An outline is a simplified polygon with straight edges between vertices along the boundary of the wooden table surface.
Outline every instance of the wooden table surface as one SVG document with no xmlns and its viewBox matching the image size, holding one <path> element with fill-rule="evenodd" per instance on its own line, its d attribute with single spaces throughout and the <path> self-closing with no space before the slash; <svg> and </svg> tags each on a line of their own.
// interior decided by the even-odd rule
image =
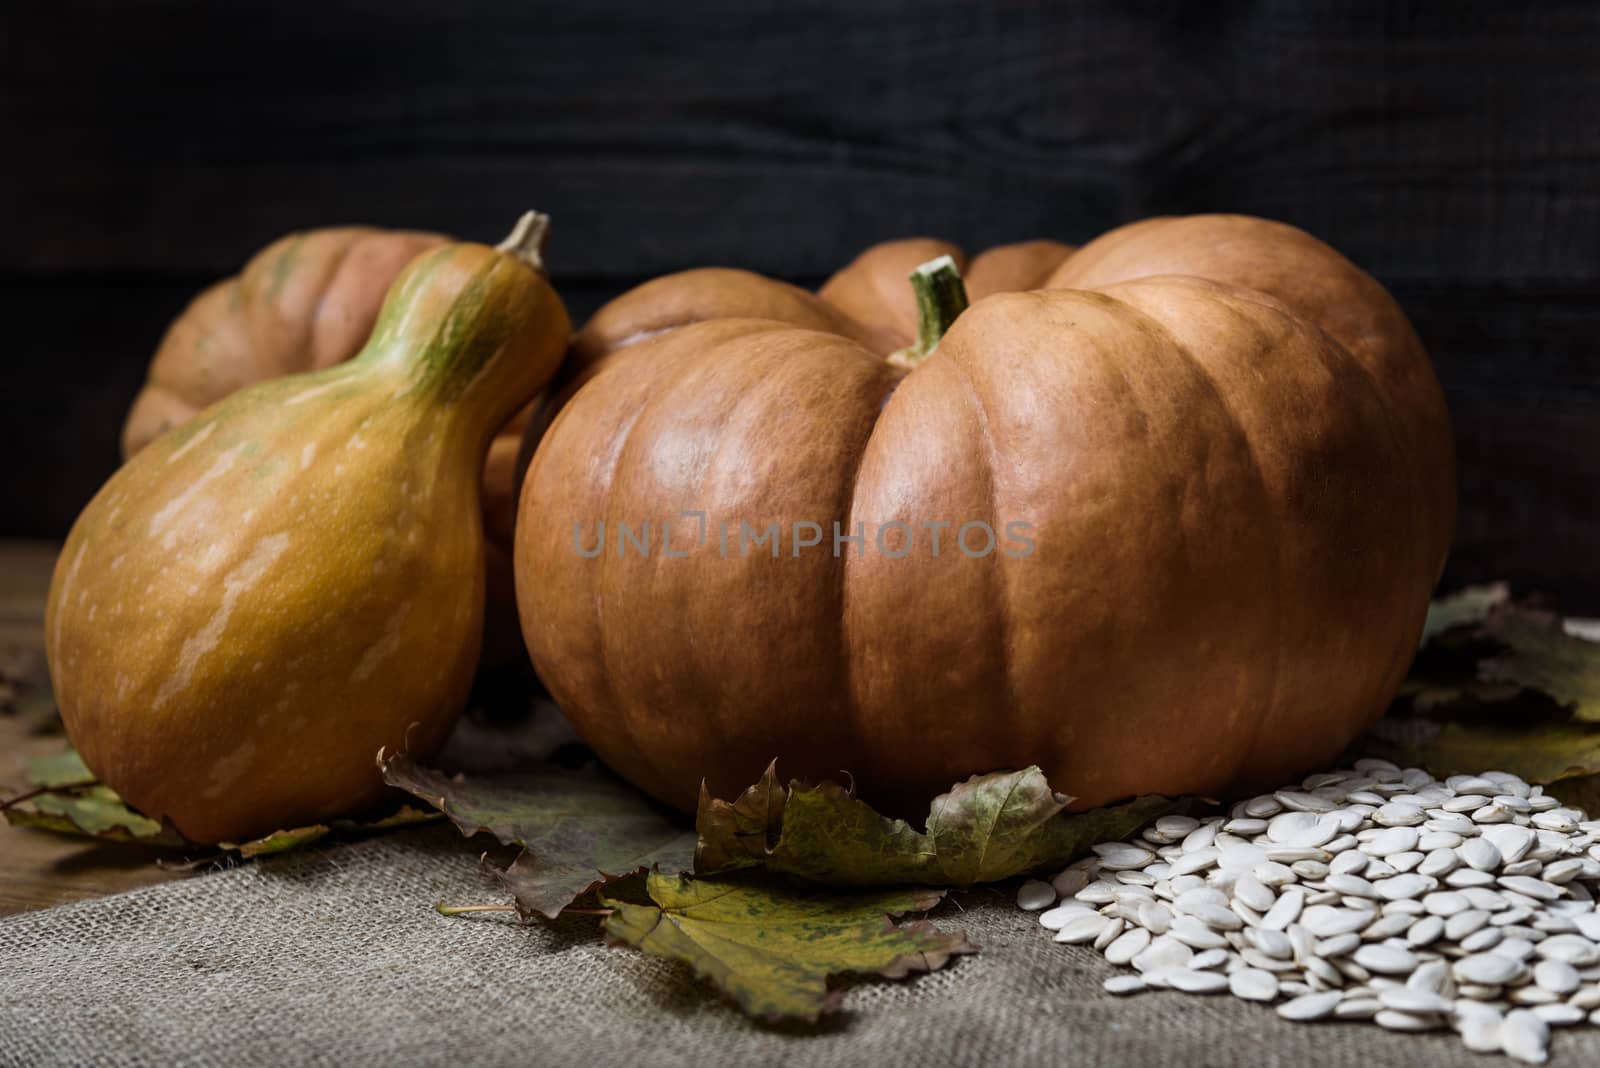
<svg viewBox="0 0 1600 1068">
<path fill-rule="evenodd" d="M 0 916 L 116 893 L 181 877 L 156 866 L 157 852 L 143 846 L 97 842 L 11 826 L 0 819 Z M 0 644 L 10 647 L 42 647 L 44 604 L 56 547 L 45 543 L 0 541 Z M 60 750 L 63 736 L 34 734 L 29 717 L 0 714 L 0 799 L 14 796 L 26 783 L 21 769 L 28 758 Z"/>
</svg>

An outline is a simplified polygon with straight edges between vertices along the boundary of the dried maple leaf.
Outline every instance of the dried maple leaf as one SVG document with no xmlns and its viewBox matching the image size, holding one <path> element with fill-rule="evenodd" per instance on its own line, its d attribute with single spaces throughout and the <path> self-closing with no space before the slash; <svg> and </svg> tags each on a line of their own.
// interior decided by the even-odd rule
<svg viewBox="0 0 1600 1068">
<path fill-rule="evenodd" d="M 1064 864 L 1098 841 L 1125 838 L 1158 816 L 1184 808 L 1187 803 L 1154 796 L 1080 813 L 1066 813 L 1071 798 L 1053 791 L 1040 768 L 975 776 L 934 799 L 924 832 L 901 820 L 885 818 L 838 783 L 779 785 L 775 764 L 734 802 L 713 800 L 703 791 L 696 825 L 700 836 L 694 869 L 700 874 L 757 866 L 819 882 L 858 886 L 904 885 L 971 886 Z"/>
<path fill-rule="evenodd" d="M 1457 628 L 1474 627 L 1484 622 L 1493 610 L 1509 602 L 1509 587 L 1504 581 L 1487 585 L 1467 587 L 1435 600 L 1429 605 L 1421 642 L 1426 644 L 1433 639 Z"/>
<path fill-rule="evenodd" d="M 977 951 L 962 933 L 941 931 L 925 920 L 897 926 L 889 918 L 934 907 L 944 892 L 924 889 L 848 892 L 787 884 L 766 877 L 707 879 L 652 873 L 645 884 L 652 906 L 602 898 L 613 911 L 604 924 L 610 941 L 688 964 L 751 1015 L 771 1019 L 794 1018 L 810 1020 L 837 1007 L 843 994 L 828 989 L 829 976 L 856 973 L 898 978 L 943 967 L 952 957 Z"/>
<path fill-rule="evenodd" d="M 554 917 L 578 897 L 613 880 L 658 866 L 670 871 L 686 870 L 692 863 L 695 835 L 665 810 L 597 765 L 574 769 L 550 765 L 520 771 L 478 776 L 451 776 L 421 766 L 402 754 L 380 754 L 379 761 L 386 782 L 408 791 L 446 814 L 467 836 L 486 831 L 505 844 L 521 845 L 525 851 L 500 875 L 517 900 L 519 912 Z"/>
<path fill-rule="evenodd" d="M 1492 612 L 1485 624 L 1486 633 L 1506 645 L 1506 652 L 1481 662 L 1478 673 L 1486 681 L 1507 683 L 1544 694 L 1571 712 L 1573 720 L 1600 724 L 1600 644 L 1568 633 L 1558 616 L 1509 606 Z"/>
<path fill-rule="evenodd" d="M 1488 769 L 1513 773 L 1531 783 L 1550 784 L 1565 780 L 1600 773 L 1600 730 L 1581 724 L 1545 724 L 1531 729 L 1408 718 L 1382 720 L 1362 744 L 1362 752 L 1404 765 L 1421 767 L 1437 776 L 1480 773 Z"/>
<path fill-rule="evenodd" d="M 232 852 L 245 859 L 302 848 L 335 833 L 366 834 L 436 819 L 439 815 L 406 806 L 391 815 L 370 821 L 336 820 L 326 824 L 280 830 L 249 842 L 206 845 L 189 842 L 171 827 L 131 808 L 115 791 L 99 782 L 74 749 L 69 747 L 59 752 L 31 759 L 26 766 L 26 778 L 36 789 L 3 804 L 7 822 L 62 834 L 121 842 L 133 842 L 168 849 L 202 851 L 202 859 L 162 865 L 177 870 L 205 867 Z"/>
</svg>

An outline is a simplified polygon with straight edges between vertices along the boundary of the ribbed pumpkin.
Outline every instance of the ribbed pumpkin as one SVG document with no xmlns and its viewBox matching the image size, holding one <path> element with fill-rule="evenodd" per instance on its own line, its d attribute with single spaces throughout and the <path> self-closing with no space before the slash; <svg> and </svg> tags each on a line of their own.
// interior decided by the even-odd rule
<svg viewBox="0 0 1600 1068">
<path fill-rule="evenodd" d="M 869 251 L 815 295 L 741 271 L 692 271 L 652 281 L 603 308 L 577 339 L 560 410 L 538 443 L 524 484 L 516 543 L 517 594 L 533 664 L 577 729 L 614 768 L 661 799 L 688 809 L 702 781 L 724 796 L 755 780 L 774 756 L 789 776 L 852 774 L 866 798 L 908 812 L 968 774 L 1038 764 L 1083 807 L 1145 792 L 1223 794 L 1278 781 L 1328 761 L 1383 711 L 1409 663 L 1454 527 L 1454 456 L 1447 411 L 1425 352 L 1400 309 L 1379 284 L 1329 247 L 1289 225 L 1235 215 L 1146 220 L 1108 233 L 1079 250 L 1040 242 L 987 252 L 968 267 L 973 303 L 965 311 L 953 273 L 960 251 L 936 241 L 899 242 Z M 947 268 L 921 272 L 921 314 L 905 272 L 929 255 L 944 253 Z"/>
<path fill-rule="evenodd" d="M 549 380 L 568 340 L 569 322 L 538 261 L 544 219 L 530 214 L 504 247 L 444 243 L 420 254 L 397 276 L 362 354 L 320 371 L 276 377 L 241 389 L 145 446 L 118 471 L 81 514 L 64 547 L 52 582 L 45 629 L 51 670 L 67 731 L 89 767 L 137 808 L 197 841 L 238 840 L 347 813 L 375 800 L 382 789 L 373 761 L 380 747 L 403 748 L 424 759 L 441 744 L 464 704 L 479 652 L 485 594 L 479 472 L 496 431 Z"/>
<path fill-rule="evenodd" d="M 451 240 L 434 233 L 352 226 L 317 229 L 285 236 L 256 253 L 239 273 L 204 290 L 168 328 L 149 367 L 148 378 L 129 412 L 122 434 L 123 456 L 129 458 L 162 433 L 187 422 L 201 410 L 241 388 L 269 378 L 330 367 L 356 356 L 370 336 L 386 293 L 399 272 L 417 255 Z M 488 546 L 489 627 L 486 636 L 485 662 L 493 664 L 524 660 L 511 593 L 510 552 L 516 501 L 516 457 L 532 406 L 517 411 L 493 440 L 483 471 L 483 507 Z"/>
</svg>

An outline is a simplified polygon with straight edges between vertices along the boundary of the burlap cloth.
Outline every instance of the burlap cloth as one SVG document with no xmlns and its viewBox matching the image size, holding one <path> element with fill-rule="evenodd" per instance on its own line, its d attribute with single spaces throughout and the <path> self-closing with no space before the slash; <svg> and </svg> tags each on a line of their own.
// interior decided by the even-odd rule
<svg viewBox="0 0 1600 1068">
<path fill-rule="evenodd" d="M 681 966 L 599 943 L 593 916 L 520 927 L 497 916 L 442 918 L 433 903 L 503 900 L 466 842 L 450 827 L 434 826 L 238 867 L 120 896 L 14 917 L 0 924 L 0 1065 L 403 1065 L 672 1066 L 827 1065 L 1348 1065 L 1353 1067 L 1494 1063 L 1468 1054 L 1453 1036 L 1395 1035 L 1368 1024 L 1289 1024 L 1265 1009 L 1228 998 L 1159 993 L 1119 999 L 1100 990 L 1112 968 L 1087 950 L 1057 945 L 999 889 L 969 893 L 940 907 L 938 921 L 965 929 L 983 949 L 943 971 L 902 983 L 871 981 L 851 985 L 841 1013 L 816 1027 L 770 1027 L 744 1019 Z M 1553 1039 L 1553 1062 L 1575 1067 L 1600 1062 L 1600 1028 L 1562 1031 Z"/>
</svg>

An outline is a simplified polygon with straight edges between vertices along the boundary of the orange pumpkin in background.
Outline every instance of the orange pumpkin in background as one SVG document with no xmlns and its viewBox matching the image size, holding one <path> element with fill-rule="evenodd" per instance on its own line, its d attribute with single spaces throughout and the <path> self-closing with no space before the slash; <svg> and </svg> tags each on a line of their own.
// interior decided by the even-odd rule
<svg viewBox="0 0 1600 1068">
<path fill-rule="evenodd" d="M 128 459 L 165 431 L 188 422 L 201 410 L 244 387 L 269 378 L 330 367 L 354 357 L 367 342 L 390 284 L 415 256 L 451 240 L 437 233 L 348 226 L 312 230 L 285 236 L 256 253 L 238 274 L 204 289 L 170 325 L 150 365 L 147 379 L 126 419 L 122 436 L 123 457 Z M 516 458 L 532 407 L 518 411 L 493 440 L 484 468 L 482 502 L 486 543 L 488 616 L 484 652 L 484 664 L 496 666 L 526 662 L 516 621 L 509 556 L 516 503 Z"/>
<path fill-rule="evenodd" d="M 869 250 L 814 294 L 743 271 L 695 270 L 652 280 L 603 307 L 577 338 L 523 483 L 515 569 L 525 639 L 538 673 L 582 735 L 613 768 L 666 802 L 691 809 L 702 781 L 723 797 L 754 781 L 774 756 L 787 776 L 853 775 L 867 799 L 906 813 L 969 774 L 1038 764 L 1084 807 L 1146 792 L 1225 794 L 1282 781 L 1331 760 L 1384 710 L 1410 661 L 1454 529 L 1455 471 L 1449 416 L 1428 358 L 1402 311 L 1379 284 L 1327 245 L 1284 223 L 1213 215 L 1145 220 L 1110 232 L 1078 250 L 1044 241 L 992 250 L 967 263 L 969 308 L 954 274 L 965 258 L 942 241 L 901 241 Z M 985 523 L 1000 543 L 980 556 L 955 546 L 961 524 Z M 717 529 L 764 534 L 776 523 L 778 541 L 723 550 Z M 834 522 L 864 543 L 801 545 Z M 920 273 L 915 294 L 906 272 L 939 254 L 952 259 Z M 638 551 L 648 522 L 654 551 Z"/>
</svg>

